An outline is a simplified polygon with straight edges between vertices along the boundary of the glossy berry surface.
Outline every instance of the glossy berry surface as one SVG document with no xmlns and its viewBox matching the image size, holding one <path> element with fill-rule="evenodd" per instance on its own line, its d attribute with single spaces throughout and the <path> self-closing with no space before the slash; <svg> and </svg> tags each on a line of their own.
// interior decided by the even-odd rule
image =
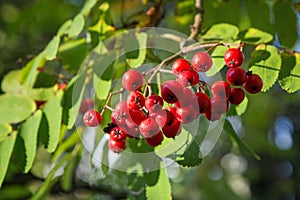
<svg viewBox="0 0 300 200">
<path fill-rule="evenodd" d="M 164 138 L 163 139 L 163 135 L 161 131 L 157 132 L 157 134 L 151 137 L 145 138 L 146 143 L 149 145 L 154 147 L 160 145 L 162 142 Z"/>
<path fill-rule="evenodd" d="M 123 75 L 122 80 L 122 82 L 123 88 L 129 91 L 133 91 L 138 90 L 142 87 L 144 80 L 144 78 L 140 71 L 134 70 L 129 70 Z"/>
<path fill-rule="evenodd" d="M 154 119 L 150 117 L 147 118 L 140 123 L 139 128 L 139 129 L 141 133 L 145 138 L 152 137 L 156 134 L 157 134 L 159 130 L 159 126 L 155 120 L 156 119 Z"/>
<path fill-rule="evenodd" d="M 241 103 L 244 99 L 245 97 L 245 93 L 243 89 L 239 88 L 232 88 L 230 92 L 230 95 L 229 100 L 231 104 L 237 105 Z"/>
<path fill-rule="evenodd" d="M 133 91 L 128 95 L 127 100 L 127 105 L 129 109 L 136 110 L 141 109 L 145 104 L 145 100 L 144 96 L 139 92 L 137 91 Z"/>
<path fill-rule="evenodd" d="M 189 71 L 191 70 L 191 66 L 189 62 L 186 59 L 180 58 L 178 59 L 174 62 L 172 66 L 172 70 L 174 74 L 175 75 L 179 74 L 181 72 L 185 71 Z"/>
<path fill-rule="evenodd" d="M 181 124 L 179 120 L 176 119 L 178 118 L 172 117 L 174 118 L 170 118 L 162 129 L 164 135 L 168 138 L 174 138 L 176 136 L 180 134 L 181 130 Z"/>
<path fill-rule="evenodd" d="M 110 139 L 117 141 L 121 141 L 125 140 L 127 135 L 126 132 L 119 127 L 117 126 L 118 127 L 114 127 L 110 132 Z"/>
<path fill-rule="evenodd" d="M 83 119 L 84 123 L 88 126 L 91 127 L 95 127 L 101 124 L 102 120 L 102 117 L 100 113 L 95 110 L 89 110 L 84 114 Z"/>
<path fill-rule="evenodd" d="M 89 99 L 83 99 L 80 106 L 79 112 L 82 114 L 83 114 L 87 111 L 94 108 L 94 104 L 95 105 L 93 100 L 88 98 Z"/>
<path fill-rule="evenodd" d="M 163 99 L 168 103 L 174 103 L 178 101 L 178 99 L 182 98 L 183 97 L 182 95 L 183 93 L 182 88 L 183 88 L 177 81 L 173 80 L 169 80 L 169 81 L 164 82 L 161 87 L 161 94 Z"/>
<path fill-rule="evenodd" d="M 228 105 L 229 107 L 228 102 L 222 97 L 216 96 L 212 98 L 211 99 L 211 107 L 212 111 L 213 111 L 220 114 L 225 113 L 228 111 Z"/>
<path fill-rule="evenodd" d="M 241 66 L 244 60 L 244 54 L 242 52 L 239 48 L 231 48 L 227 50 L 224 56 L 224 60 L 226 64 L 229 68 L 232 68 Z"/>
<path fill-rule="evenodd" d="M 245 83 L 246 79 L 246 73 L 244 69 L 240 67 L 235 67 L 237 68 L 231 68 L 227 71 L 226 76 L 226 80 L 232 85 L 237 86 L 241 86 Z"/>
<path fill-rule="evenodd" d="M 198 103 L 199 111 L 199 113 L 204 113 L 208 111 L 211 107 L 211 104 L 210 99 L 208 95 L 202 92 L 198 92 L 194 95 L 196 95 Z"/>
<path fill-rule="evenodd" d="M 192 122 L 194 120 L 194 116 L 195 116 L 194 110 L 192 106 L 188 106 L 188 107 L 181 108 L 177 108 L 176 113 L 176 117 L 180 122 L 184 124 L 188 124 Z"/>
<path fill-rule="evenodd" d="M 126 142 L 125 140 L 121 141 L 117 141 L 110 139 L 108 142 L 109 149 L 115 153 L 120 153 L 126 149 Z"/>
<path fill-rule="evenodd" d="M 145 101 L 145 106 L 148 111 L 151 112 L 151 113 L 160 111 L 162 108 L 164 103 L 162 97 L 161 97 L 156 94 L 151 94 L 153 95 L 148 96 Z"/>
<path fill-rule="evenodd" d="M 224 97 L 228 98 L 230 94 L 230 87 L 229 83 L 228 83 L 224 81 L 218 81 L 214 83 L 211 88 L 211 91 L 214 97 L 218 96 L 219 97 Z"/>
<path fill-rule="evenodd" d="M 195 71 L 200 72 L 205 72 L 209 70 L 212 66 L 213 62 L 210 55 L 208 53 L 204 52 L 196 52 L 192 58 L 191 64 L 192 62 L 192 67 Z"/>
<path fill-rule="evenodd" d="M 255 94 L 261 91 L 262 87 L 263 87 L 263 83 L 261 77 L 259 75 L 255 74 L 249 74 L 249 76 L 248 74 L 245 82 L 244 87 L 247 92 L 251 94 Z"/>
</svg>

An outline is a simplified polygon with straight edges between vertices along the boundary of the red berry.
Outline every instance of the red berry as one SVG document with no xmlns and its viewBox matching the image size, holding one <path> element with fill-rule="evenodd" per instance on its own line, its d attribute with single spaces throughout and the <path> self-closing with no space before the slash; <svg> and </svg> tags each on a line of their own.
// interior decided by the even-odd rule
<svg viewBox="0 0 300 200">
<path fill-rule="evenodd" d="M 148 96 L 145 101 L 145 106 L 147 110 L 151 113 L 160 111 L 162 108 L 164 103 L 162 97 L 161 97 L 156 94 L 151 94 L 153 95 Z"/>
<path fill-rule="evenodd" d="M 256 74 L 252 74 L 248 75 L 247 73 L 247 77 L 244 85 L 245 90 L 251 94 L 255 94 L 261 91 L 261 90 L 263 86 L 263 84 L 262 80 L 260 76 Z"/>
<path fill-rule="evenodd" d="M 66 90 L 67 84 L 65 83 L 60 83 L 58 86 L 58 90 Z"/>
<path fill-rule="evenodd" d="M 125 121 L 129 116 L 129 110 L 127 106 L 127 102 L 125 101 L 121 101 L 115 106 L 115 110 L 114 110 L 111 115 L 112 121 L 115 124 L 119 126 L 123 126 L 125 125 Z"/>
<path fill-rule="evenodd" d="M 178 99 L 178 101 L 174 104 L 178 107 L 186 107 L 192 104 L 196 104 L 196 100 L 194 94 L 191 89 L 185 87 L 184 89 L 183 87 L 183 92 L 182 97 Z"/>
<path fill-rule="evenodd" d="M 131 120 L 126 119 L 125 121 L 126 125 L 126 126 L 119 127 L 123 130 L 123 131 L 127 133 L 127 136 L 131 138 L 136 137 L 134 138 L 139 138 L 140 135 L 139 126 Z"/>
<path fill-rule="evenodd" d="M 238 88 L 232 88 L 230 92 L 230 95 L 229 100 L 231 104 L 233 104 L 237 105 L 241 103 L 244 99 L 245 98 L 245 94 L 243 90 L 244 89 Z"/>
<path fill-rule="evenodd" d="M 161 87 L 161 94 L 163 99 L 168 103 L 173 103 L 177 102 L 179 98 L 182 98 L 183 90 L 182 92 L 183 87 L 176 81 L 174 80 L 170 80 L 165 82 L 164 82 Z"/>
<path fill-rule="evenodd" d="M 144 81 L 144 77 L 143 77 L 142 73 L 136 70 L 129 70 L 123 75 L 122 82 L 123 88 L 129 91 L 134 91 L 139 90 L 142 86 Z"/>
<path fill-rule="evenodd" d="M 121 141 L 117 141 L 110 139 L 108 143 L 109 149 L 115 153 L 120 153 L 124 150 L 126 149 L 126 140 Z"/>
<path fill-rule="evenodd" d="M 224 59 L 227 66 L 231 68 L 237 67 L 241 66 L 244 60 L 244 56 L 242 52 L 239 48 L 231 48 L 227 50 L 224 56 Z"/>
<path fill-rule="evenodd" d="M 194 117 L 195 115 L 194 110 L 192 106 L 188 106 L 188 107 L 181 108 L 177 108 L 176 113 L 176 117 L 180 122 L 184 124 L 188 124 L 192 122 L 195 118 Z"/>
<path fill-rule="evenodd" d="M 225 98 L 218 96 L 214 96 L 216 97 L 211 98 L 211 108 L 214 112 L 222 114 L 222 113 L 226 113 L 227 112 L 229 108 L 228 101 L 224 99 Z"/>
<path fill-rule="evenodd" d="M 244 69 L 240 67 L 235 67 L 237 68 L 231 68 L 227 71 L 226 76 L 227 81 L 232 85 L 237 86 L 242 86 L 246 80 L 246 73 Z"/>
<path fill-rule="evenodd" d="M 129 110 L 129 115 L 126 120 L 132 121 L 134 123 L 138 125 L 145 119 L 146 119 L 146 116 L 142 110 Z"/>
<path fill-rule="evenodd" d="M 172 66 L 172 70 L 175 75 L 179 74 L 181 72 L 185 71 L 189 71 L 191 70 L 191 66 L 189 62 L 186 60 L 182 58 L 177 59 L 175 62 L 174 62 Z"/>
<path fill-rule="evenodd" d="M 89 110 L 84 114 L 83 119 L 84 123 L 88 126 L 91 127 L 95 127 L 99 125 L 102 121 L 102 117 L 100 113 L 95 110 Z"/>
<path fill-rule="evenodd" d="M 167 108 L 166 106 L 166 110 L 168 110 L 175 116 L 177 108 L 176 108 L 172 106 L 168 106 Z"/>
<path fill-rule="evenodd" d="M 114 127 L 110 132 L 110 139 L 117 141 L 121 141 L 125 140 L 127 136 L 126 132 L 121 129 L 121 128 L 117 126 L 118 127 Z"/>
<path fill-rule="evenodd" d="M 193 57 L 191 63 L 192 61 L 192 67 L 195 71 L 200 72 L 205 72 L 209 70 L 212 66 L 213 62 L 210 56 L 207 52 L 196 52 Z"/>
<path fill-rule="evenodd" d="M 145 100 L 144 96 L 139 92 L 137 91 L 133 91 L 128 95 L 127 100 L 127 105 L 129 109 L 136 110 L 141 109 L 145 104 Z"/>
<path fill-rule="evenodd" d="M 211 108 L 210 99 L 208 95 L 202 92 L 199 92 L 195 93 L 195 94 L 197 98 L 199 110 L 199 113 L 204 113 L 206 112 Z"/>
<path fill-rule="evenodd" d="M 177 118 L 173 117 L 171 118 L 170 118 L 162 129 L 162 130 L 164 134 L 167 138 L 173 138 L 178 135 L 180 134 L 181 130 L 181 124 L 179 120 Z"/>
<path fill-rule="evenodd" d="M 155 146 L 153 147 L 160 145 L 162 143 L 163 139 L 163 135 L 161 131 L 160 130 L 157 134 L 151 137 L 145 138 L 146 143 L 151 146 Z"/>
<path fill-rule="evenodd" d="M 163 127 L 167 121 L 171 114 L 171 117 L 173 117 L 173 115 L 169 110 L 163 109 L 164 110 L 159 110 L 161 111 L 154 113 L 152 113 L 148 116 L 150 117 L 154 119 L 155 119 L 155 120 L 160 127 Z"/>
<path fill-rule="evenodd" d="M 223 81 L 218 81 L 214 83 L 211 88 L 211 93 L 212 91 L 213 96 L 216 96 L 228 98 L 230 94 L 230 86 L 227 82 Z"/>
<path fill-rule="evenodd" d="M 159 126 L 155 120 L 156 119 L 154 119 L 150 117 L 147 118 L 140 123 L 139 128 L 140 131 L 142 135 L 146 138 L 151 137 L 158 133 L 159 129 Z"/>
<path fill-rule="evenodd" d="M 94 108 L 94 101 L 91 99 L 85 99 L 83 100 L 82 100 L 79 111 L 82 115 L 83 114 L 87 111 Z"/>
</svg>

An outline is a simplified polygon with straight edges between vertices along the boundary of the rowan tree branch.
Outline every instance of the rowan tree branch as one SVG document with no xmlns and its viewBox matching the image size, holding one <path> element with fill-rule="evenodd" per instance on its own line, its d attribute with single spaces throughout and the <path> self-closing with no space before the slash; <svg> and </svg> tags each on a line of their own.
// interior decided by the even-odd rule
<svg viewBox="0 0 300 200">
<path fill-rule="evenodd" d="M 190 26 L 190 30 L 191 32 L 189 38 L 190 39 L 195 39 L 195 38 L 199 32 L 201 25 L 203 17 L 204 10 L 203 9 L 203 1 L 201 0 L 195 0 L 195 4 L 196 12 L 194 19 L 194 24 Z"/>
</svg>

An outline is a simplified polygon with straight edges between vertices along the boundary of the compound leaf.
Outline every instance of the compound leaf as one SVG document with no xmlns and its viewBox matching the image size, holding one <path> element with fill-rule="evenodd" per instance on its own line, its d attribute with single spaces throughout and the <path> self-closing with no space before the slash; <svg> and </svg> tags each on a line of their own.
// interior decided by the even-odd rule
<svg viewBox="0 0 300 200">
<path fill-rule="evenodd" d="M 211 27 L 202 37 L 202 39 L 207 40 L 216 40 L 231 41 L 237 38 L 239 31 L 239 29 L 235 26 L 230 24 L 224 23 L 219 23 L 221 24 L 216 24 Z"/>
</svg>

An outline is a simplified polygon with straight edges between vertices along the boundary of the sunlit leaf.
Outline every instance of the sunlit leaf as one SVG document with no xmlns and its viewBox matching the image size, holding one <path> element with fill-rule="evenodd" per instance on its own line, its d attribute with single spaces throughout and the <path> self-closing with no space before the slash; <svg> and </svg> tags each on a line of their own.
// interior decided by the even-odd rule
<svg viewBox="0 0 300 200">
<path fill-rule="evenodd" d="M 224 59 L 224 55 L 228 48 L 224 46 L 217 46 L 214 50 L 211 55 L 213 61 L 213 65 L 210 70 L 206 72 L 207 77 L 208 76 L 212 76 L 219 72 L 225 65 Z"/>
<path fill-rule="evenodd" d="M 216 24 L 211 27 L 202 37 L 202 39 L 207 40 L 221 40 L 228 41 L 236 39 L 238 35 L 239 31 L 239 29 L 235 26 L 230 24 L 224 23 L 219 23 L 221 24 Z"/>
<path fill-rule="evenodd" d="M 61 25 L 57 33 L 58 36 L 61 36 L 68 33 L 69 30 L 72 25 L 72 20 L 67 20 L 66 22 Z"/>
<path fill-rule="evenodd" d="M 32 99 L 27 96 L 21 95 L 15 95 L 5 94 L 0 96 L 0 123 L 17 123 L 24 120 L 32 114 L 36 108 L 36 104 L 35 103 Z"/>
<path fill-rule="evenodd" d="M 0 144 L 1 142 L 1 141 L 5 140 L 10 132 L 12 131 L 12 127 L 8 124 L 0 124 Z"/>
<path fill-rule="evenodd" d="M 248 99 L 245 95 L 245 98 L 239 105 L 235 106 L 235 108 L 237 115 L 241 116 L 246 110 L 248 105 Z"/>
<path fill-rule="evenodd" d="M 9 163 L 11 157 L 15 142 L 17 133 L 16 131 L 14 132 L 12 132 L 10 136 L 5 140 L 0 143 L 0 187 L 1 187 L 6 174 Z"/>
<path fill-rule="evenodd" d="M 102 99 L 106 99 L 109 93 L 111 86 L 112 81 L 110 79 L 109 81 L 103 80 L 100 78 L 95 74 L 94 73 L 93 79 L 93 83 L 95 91 L 97 98 Z"/>
<path fill-rule="evenodd" d="M 1 86 L 3 91 L 7 93 L 19 94 L 23 94 L 26 93 L 26 86 L 19 83 L 19 76 L 20 70 L 13 70 L 6 74 L 3 80 L 2 81 Z"/>
<path fill-rule="evenodd" d="M 177 158 L 176 162 L 182 166 L 187 167 L 193 167 L 198 165 L 201 164 L 202 160 L 200 153 L 200 149 L 198 144 L 194 141 L 187 147 L 187 148 L 183 154 L 183 155 L 178 158 Z"/>
<path fill-rule="evenodd" d="M 82 14 L 78 14 L 78 16 L 77 14 L 73 20 L 72 25 L 68 31 L 69 37 L 75 37 L 79 35 L 83 29 L 84 27 L 85 22 L 84 18 Z"/>
<path fill-rule="evenodd" d="M 285 89 L 287 92 L 292 93 L 298 91 L 300 88 L 300 54 L 298 53 L 290 54 L 286 53 L 282 53 L 281 56 L 282 61 L 280 74 L 279 75 L 279 83 L 283 89 Z"/>
<path fill-rule="evenodd" d="M 93 7 L 98 1 L 96 0 L 87 0 L 83 7 L 81 11 L 82 14 L 85 15 L 89 14 L 90 11 Z"/>
<path fill-rule="evenodd" d="M 161 165 L 159 176 L 159 178 L 157 184 L 153 186 L 147 186 L 146 189 L 146 196 L 148 200 L 156 200 L 160 199 L 161 200 L 165 200 L 172 199 L 171 192 L 171 185 L 168 177 L 166 173 L 166 169 Z"/>
<path fill-rule="evenodd" d="M 58 49 L 60 41 L 60 37 L 58 36 L 54 36 L 54 37 L 48 44 L 45 49 L 45 56 L 47 60 L 54 60 L 52 59 L 56 58 L 56 56 Z"/>
<path fill-rule="evenodd" d="M 272 41 L 273 39 L 273 38 L 272 34 L 265 32 L 255 28 L 250 28 L 244 33 L 242 41 L 254 44 L 268 43 Z"/>
<path fill-rule="evenodd" d="M 262 91 L 266 91 L 270 89 L 274 84 L 278 77 L 280 68 L 281 66 L 281 58 L 277 48 L 273 46 L 269 45 L 265 45 L 263 44 L 256 47 L 255 51 L 252 52 L 250 62 L 249 60 L 249 65 L 250 69 L 253 73 L 257 74 L 261 77 L 263 82 L 263 86 Z"/>
<path fill-rule="evenodd" d="M 49 130 L 49 139 L 47 148 L 48 152 L 53 152 L 56 148 L 58 144 L 60 131 L 62 119 L 62 113 L 61 100 L 63 96 L 62 91 L 59 91 L 57 95 L 51 99 L 44 105 L 43 112 L 48 122 Z"/>
<path fill-rule="evenodd" d="M 146 55 L 147 36 L 147 34 L 145 33 L 139 33 L 136 37 L 138 44 L 135 49 L 135 46 L 132 42 L 130 45 L 130 39 L 129 41 L 125 41 L 125 43 L 128 43 L 127 47 L 129 45 L 131 46 L 125 50 L 127 53 L 131 51 L 136 53 L 134 54 L 137 54 L 132 56 L 132 53 L 130 54 L 131 56 L 126 58 L 127 63 L 129 64 L 131 68 L 136 68 L 140 66 L 144 62 Z"/>
<path fill-rule="evenodd" d="M 38 110 L 22 124 L 20 130 L 20 135 L 24 142 L 26 159 L 26 163 L 24 172 L 26 173 L 31 169 L 33 162 L 35 158 L 37 146 L 37 141 L 38 131 L 42 114 L 41 110 Z"/>
</svg>

